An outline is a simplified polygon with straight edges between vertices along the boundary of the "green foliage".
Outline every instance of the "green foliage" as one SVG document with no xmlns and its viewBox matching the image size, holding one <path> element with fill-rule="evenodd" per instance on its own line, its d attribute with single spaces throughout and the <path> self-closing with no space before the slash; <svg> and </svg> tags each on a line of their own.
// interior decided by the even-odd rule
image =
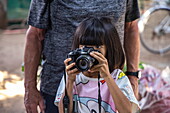
<svg viewBox="0 0 170 113">
<path fill-rule="evenodd" d="M 144 69 L 144 65 L 143 64 L 145 63 L 141 62 L 139 64 L 139 69 Z"/>
<path fill-rule="evenodd" d="M 30 4 L 31 0 L 8 0 L 7 7 L 7 16 L 9 20 L 24 19 L 27 17 Z"/>
<path fill-rule="evenodd" d="M 21 67 L 21 71 L 24 72 L 24 62 Z"/>
<path fill-rule="evenodd" d="M 140 62 L 138 66 L 140 70 L 141 69 L 144 69 L 143 63 L 144 64 L 143 62 Z M 123 72 L 126 72 L 127 70 L 127 65 L 124 65 Z"/>
</svg>

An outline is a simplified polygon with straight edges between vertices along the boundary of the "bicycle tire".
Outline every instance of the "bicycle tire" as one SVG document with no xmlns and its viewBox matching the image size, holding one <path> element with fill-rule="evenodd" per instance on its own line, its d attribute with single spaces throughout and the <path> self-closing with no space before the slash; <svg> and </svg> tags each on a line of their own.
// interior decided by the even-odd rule
<svg viewBox="0 0 170 113">
<path fill-rule="evenodd" d="M 157 54 L 163 54 L 169 51 L 170 51 L 170 34 L 166 34 L 163 36 L 168 35 L 166 39 L 165 38 L 163 39 L 159 37 L 161 39 L 157 39 L 157 43 L 154 42 L 152 38 L 153 38 L 153 31 L 155 27 L 155 25 L 160 23 L 164 17 L 163 16 L 168 14 L 170 17 L 170 8 L 165 6 L 166 7 L 162 6 L 157 6 L 159 7 L 153 7 L 147 10 L 141 17 L 138 22 L 139 31 L 140 35 L 140 39 L 142 44 L 144 48 L 152 53 Z M 162 16 L 163 17 L 157 16 L 155 15 L 158 14 Z M 150 33 L 148 32 L 152 32 L 152 34 Z M 163 43 L 161 42 L 162 40 L 163 42 Z M 148 28 L 151 27 L 150 29 Z M 154 18 L 154 22 L 153 20 Z M 163 44 L 160 44 L 161 43 Z M 157 47 L 158 46 L 160 47 Z"/>
</svg>

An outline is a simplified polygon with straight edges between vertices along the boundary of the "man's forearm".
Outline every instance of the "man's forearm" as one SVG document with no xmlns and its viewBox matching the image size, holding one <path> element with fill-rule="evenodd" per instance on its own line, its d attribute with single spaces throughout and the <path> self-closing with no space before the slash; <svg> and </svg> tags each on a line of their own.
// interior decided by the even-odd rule
<svg viewBox="0 0 170 113">
<path fill-rule="evenodd" d="M 37 107 L 39 106 L 40 110 L 40 111 L 44 113 L 45 106 L 44 101 L 40 93 L 37 89 L 37 82 L 36 82 L 38 66 L 39 65 L 42 48 L 40 37 L 39 33 L 42 34 L 37 31 L 42 31 L 37 29 L 39 28 L 32 27 L 30 26 L 27 32 L 26 37 L 26 41 L 24 57 L 25 75 L 24 83 L 25 87 L 24 103 L 26 108 L 27 113 L 38 113 Z"/>
<path fill-rule="evenodd" d="M 40 35 L 39 35 L 36 29 L 32 27 L 29 27 L 29 28 L 26 35 L 26 41 L 24 57 L 25 74 L 25 80 L 24 84 L 26 89 L 35 88 L 36 88 L 36 82 L 38 66 L 40 61 L 40 59 L 42 48 L 40 37 L 39 39 L 38 37 L 42 36 Z"/>
<path fill-rule="evenodd" d="M 139 35 L 138 31 L 137 20 L 134 21 L 130 23 L 126 23 L 124 45 L 125 54 L 126 54 L 127 71 L 132 72 L 137 72 L 138 70 L 139 59 L 140 53 L 140 44 Z M 128 77 L 131 83 L 134 93 L 137 99 L 138 97 L 138 78 L 135 76 L 128 75 Z"/>
<path fill-rule="evenodd" d="M 138 69 L 139 60 L 140 52 L 140 43 L 138 30 L 137 21 L 136 19 L 135 22 L 126 23 L 125 34 L 124 44 L 124 48 L 126 56 L 127 66 L 127 71 L 134 72 L 136 72 Z"/>
</svg>

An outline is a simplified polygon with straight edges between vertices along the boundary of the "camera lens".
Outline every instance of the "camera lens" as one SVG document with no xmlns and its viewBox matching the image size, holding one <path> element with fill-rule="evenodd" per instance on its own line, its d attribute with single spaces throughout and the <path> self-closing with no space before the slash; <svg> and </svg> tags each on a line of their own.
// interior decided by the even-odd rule
<svg viewBox="0 0 170 113">
<path fill-rule="evenodd" d="M 88 68 L 88 61 L 85 60 L 87 59 L 82 59 L 80 60 L 79 60 L 78 65 L 82 70 L 83 68 L 83 70 Z"/>
<path fill-rule="evenodd" d="M 82 55 L 78 57 L 76 61 L 76 65 L 79 70 L 82 71 L 86 71 L 91 68 L 94 62 L 94 58 L 93 58 L 88 55 Z"/>
</svg>

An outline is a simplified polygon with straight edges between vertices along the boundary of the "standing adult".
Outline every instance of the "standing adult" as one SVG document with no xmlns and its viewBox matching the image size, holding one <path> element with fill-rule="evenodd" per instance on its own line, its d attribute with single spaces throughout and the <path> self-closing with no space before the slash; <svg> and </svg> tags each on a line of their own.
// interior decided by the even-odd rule
<svg viewBox="0 0 170 113">
<path fill-rule="evenodd" d="M 129 75 L 137 75 L 138 71 L 139 52 L 139 38 L 138 33 L 137 20 L 139 17 L 139 12 L 137 0 L 105 0 L 107 1 L 99 0 L 69 0 L 71 1 L 63 0 L 32 0 L 28 20 L 29 27 L 26 36 L 26 42 L 24 59 L 25 67 L 25 96 L 24 100 L 27 113 L 37 113 L 37 106 L 39 106 L 41 111 L 47 113 L 55 113 L 58 111 L 56 106 L 54 105 L 54 101 L 56 92 L 56 88 L 59 84 L 62 76 L 63 75 L 64 65 L 63 61 L 71 48 L 71 43 L 72 37 L 77 25 L 85 18 L 89 16 L 106 16 L 111 17 L 113 21 L 116 25 L 124 50 L 126 54 L 127 68 L 128 72 L 127 73 L 132 85 L 135 94 L 137 97 L 138 89 L 138 77 Z M 41 82 L 40 91 L 38 91 L 36 85 L 37 72 L 39 63 L 41 56 L 45 62 L 43 65 L 43 68 L 41 76 Z"/>
<path fill-rule="evenodd" d="M 0 0 L 0 29 L 5 29 L 7 26 L 7 0 Z"/>
</svg>

